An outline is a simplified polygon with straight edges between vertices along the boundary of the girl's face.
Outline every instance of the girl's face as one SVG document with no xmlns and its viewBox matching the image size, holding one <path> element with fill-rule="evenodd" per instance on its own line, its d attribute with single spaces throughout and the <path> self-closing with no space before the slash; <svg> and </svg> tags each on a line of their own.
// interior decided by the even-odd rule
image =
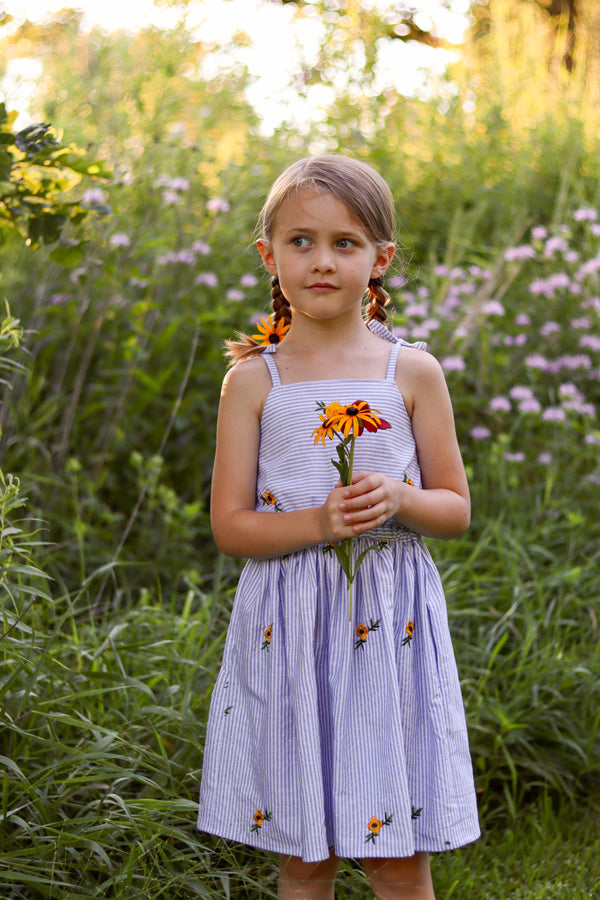
<svg viewBox="0 0 600 900">
<path fill-rule="evenodd" d="M 313 319 L 330 319 L 359 311 L 370 278 L 382 275 L 390 264 L 395 248 L 391 242 L 382 247 L 376 245 L 364 226 L 345 205 L 331 194 L 307 188 L 288 197 L 282 204 L 275 217 L 271 241 L 259 240 L 257 245 L 269 274 L 278 276 L 281 288 L 296 315 L 303 315 Z"/>
</svg>

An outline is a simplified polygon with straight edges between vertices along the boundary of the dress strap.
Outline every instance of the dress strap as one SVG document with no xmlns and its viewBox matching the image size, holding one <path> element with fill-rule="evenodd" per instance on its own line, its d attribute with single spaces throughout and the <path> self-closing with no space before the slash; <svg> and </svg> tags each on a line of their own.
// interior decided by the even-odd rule
<svg viewBox="0 0 600 900">
<path fill-rule="evenodd" d="M 261 354 L 268 368 L 271 375 L 273 386 L 279 386 L 281 383 L 277 367 L 273 356 L 274 350 L 270 349 L 275 345 L 269 345 Z"/>
<path fill-rule="evenodd" d="M 367 326 L 371 331 L 383 339 L 391 343 L 416 349 L 423 350 L 427 350 L 427 343 L 423 341 L 408 342 L 390 332 L 386 325 L 376 320 L 371 320 Z"/>
<path fill-rule="evenodd" d="M 394 381 L 395 377 L 396 367 L 399 350 L 402 345 L 400 341 L 398 341 L 392 345 L 390 353 L 386 377 L 386 381 Z"/>
</svg>

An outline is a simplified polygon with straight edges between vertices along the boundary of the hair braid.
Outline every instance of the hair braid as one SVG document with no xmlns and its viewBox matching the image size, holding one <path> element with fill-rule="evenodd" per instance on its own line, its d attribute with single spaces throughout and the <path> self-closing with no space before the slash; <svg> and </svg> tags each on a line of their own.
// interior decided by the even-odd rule
<svg viewBox="0 0 600 900">
<path fill-rule="evenodd" d="M 385 323 L 387 319 L 387 314 L 384 307 L 390 303 L 390 297 L 383 287 L 383 276 L 370 279 L 368 284 L 369 298 L 369 304 L 366 311 L 367 317 L 368 323 L 374 319 L 380 322 Z"/>
<path fill-rule="evenodd" d="M 277 276 L 273 276 L 271 280 L 271 286 L 272 306 L 274 314 L 274 325 L 282 318 L 285 325 L 291 325 L 292 313 L 288 298 L 284 294 L 282 290 Z"/>
</svg>

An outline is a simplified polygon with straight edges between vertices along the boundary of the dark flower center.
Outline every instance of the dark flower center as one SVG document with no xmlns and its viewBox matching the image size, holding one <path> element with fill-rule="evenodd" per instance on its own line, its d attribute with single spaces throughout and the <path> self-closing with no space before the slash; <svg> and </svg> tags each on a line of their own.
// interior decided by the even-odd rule
<svg viewBox="0 0 600 900">
<path fill-rule="evenodd" d="M 274 344 L 278 344 L 280 341 L 280 336 L 275 333 L 271 333 L 268 338 L 269 342 L 270 343 Z"/>
<path fill-rule="evenodd" d="M 351 406 L 346 409 L 346 415 L 352 416 L 356 416 L 358 414 L 358 410 L 356 406 Z"/>
</svg>

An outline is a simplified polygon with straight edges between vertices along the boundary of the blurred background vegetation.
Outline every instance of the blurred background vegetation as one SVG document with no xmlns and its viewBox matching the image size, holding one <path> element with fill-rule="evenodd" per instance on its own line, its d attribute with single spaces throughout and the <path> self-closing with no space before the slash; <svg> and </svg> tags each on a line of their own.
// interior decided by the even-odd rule
<svg viewBox="0 0 600 900">
<path fill-rule="evenodd" d="M 206 715 L 240 563 L 219 557 L 212 543 L 207 509 L 224 339 L 268 308 L 268 287 L 252 245 L 256 216 L 273 179 L 294 158 L 322 150 L 357 155 L 381 170 L 396 197 L 403 259 L 392 277 L 396 327 L 415 339 L 424 335 L 445 365 L 473 494 L 473 528 L 460 542 L 431 542 L 444 578 L 468 717 L 485 840 L 475 847 L 434 863 L 439 897 L 590 897 L 597 889 L 600 690 L 598 649 L 600 437 L 596 412 L 600 397 L 600 10 L 593 0 L 474 0 L 462 40 L 452 42 L 414 8 L 332 0 L 257 3 L 257 8 L 286 6 L 288 29 L 316 27 L 319 38 L 297 69 L 282 74 L 291 108 L 272 132 L 249 99 L 256 77 L 239 59 L 253 37 L 239 30 L 217 43 L 190 23 L 202 0 L 176 3 L 174 25 L 127 31 L 85 27 L 81 11 L 66 9 L 43 22 L 13 21 L 0 9 L 0 80 L 17 59 L 35 60 L 40 72 L 26 122 L 0 102 L 0 362 L 3 393 L 0 417 L 1 767 L 0 885 L 6 898 L 275 896 L 275 861 L 195 833 L 194 820 Z M 406 94 L 386 77 L 384 61 L 417 44 L 445 61 Z M 339 897 L 367 896 L 360 873 L 346 862 Z M 303 101 L 307 119 L 293 112 Z"/>
</svg>

